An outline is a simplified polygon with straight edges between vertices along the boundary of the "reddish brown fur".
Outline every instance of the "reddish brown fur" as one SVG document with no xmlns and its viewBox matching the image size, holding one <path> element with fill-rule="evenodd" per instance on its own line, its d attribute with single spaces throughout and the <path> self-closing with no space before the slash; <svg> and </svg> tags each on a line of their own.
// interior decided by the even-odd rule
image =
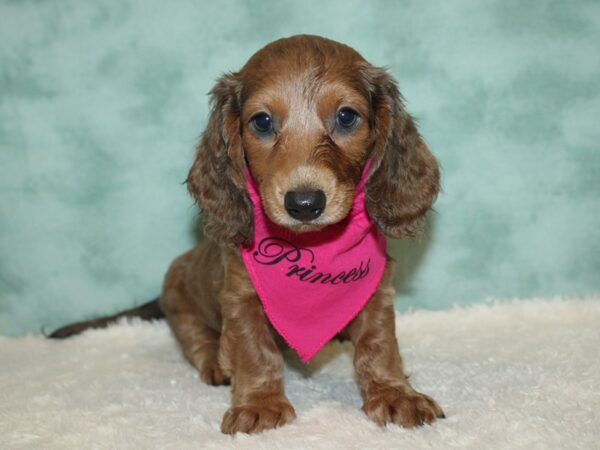
<svg viewBox="0 0 600 450">
<path fill-rule="evenodd" d="M 299 232 L 318 229 L 343 219 L 348 212 L 363 165 L 371 157 L 374 163 L 367 186 L 367 209 L 385 235 L 396 238 L 416 233 L 418 223 L 433 203 L 440 186 L 437 163 L 420 136 L 410 115 L 405 111 L 395 81 L 384 70 L 369 65 L 354 49 L 316 36 L 297 36 L 273 42 L 255 54 L 239 72 L 223 76 L 212 91 L 212 112 L 188 178 L 188 188 L 199 204 L 209 240 L 175 260 L 166 277 L 160 304 L 188 360 L 197 368 L 203 381 L 213 384 L 232 382 L 232 405 L 222 420 L 223 433 L 256 432 L 288 423 L 296 414 L 285 395 L 282 377 L 283 359 L 277 344 L 279 339 L 266 318 L 236 246 L 253 239 L 251 204 L 245 189 L 243 168 L 246 160 L 258 184 L 266 213 L 272 220 Z M 395 423 L 408 427 L 431 422 L 444 413 L 431 398 L 414 390 L 405 376 L 395 336 L 391 260 L 376 294 L 341 334 L 351 339 L 355 347 L 354 362 L 364 402 L 363 411 L 378 424 Z M 322 218 L 311 224 L 296 223 L 286 216 L 282 203 L 282 190 L 308 185 L 325 190 L 329 199 Z M 329 124 L 340 106 L 351 106 L 363 120 L 350 135 L 340 134 Z M 259 138 L 248 125 L 253 115 L 268 109 L 280 126 L 273 139 Z"/>
</svg>

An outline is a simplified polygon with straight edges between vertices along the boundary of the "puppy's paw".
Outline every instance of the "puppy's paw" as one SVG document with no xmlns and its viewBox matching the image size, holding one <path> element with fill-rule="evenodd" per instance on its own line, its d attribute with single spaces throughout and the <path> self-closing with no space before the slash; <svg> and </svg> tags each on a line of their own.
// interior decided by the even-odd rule
<svg viewBox="0 0 600 450">
<path fill-rule="evenodd" d="M 200 378 L 204 383 L 215 386 L 222 385 L 230 385 L 230 379 L 223 372 L 216 362 L 213 364 L 204 364 L 199 371 Z"/>
<path fill-rule="evenodd" d="M 296 416 L 294 409 L 286 399 L 269 402 L 264 402 L 260 404 L 252 404 L 232 406 L 224 415 L 221 427 L 221 431 L 226 434 L 245 433 L 256 433 L 283 425 L 293 420 Z"/>
<path fill-rule="evenodd" d="M 365 402 L 362 409 L 375 423 L 382 426 L 388 423 L 394 423 L 409 428 L 434 422 L 438 418 L 445 418 L 444 413 L 437 403 L 431 397 L 410 389 L 392 387 L 384 389 L 369 397 Z"/>
</svg>

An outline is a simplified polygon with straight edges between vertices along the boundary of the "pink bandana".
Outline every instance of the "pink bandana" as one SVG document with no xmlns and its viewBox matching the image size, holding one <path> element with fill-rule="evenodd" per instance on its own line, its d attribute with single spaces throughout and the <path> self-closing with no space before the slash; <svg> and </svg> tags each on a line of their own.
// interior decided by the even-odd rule
<svg viewBox="0 0 600 450">
<path fill-rule="evenodd" d="M 250 245 L 239 247 L 250 278 L 263 305 L 266 315 L 276 330 L 298 354 L 303 362 L 308 362 L 326 343 L 343 329 L 360 311 L 374 293 L 383 275 L 386 261 L 386 240 L 367 214 L 364 191 L 370 167 L 369 162 L 364 170 L 356 192 L 351 211 L 343 221 L 316 232 L 295 233 L 272 222 L 264 213 L 257 187 L 250 173 L 246 169 L 246 185 L 253 205 L 254 219 L 254 239 Z"/>
</svg>

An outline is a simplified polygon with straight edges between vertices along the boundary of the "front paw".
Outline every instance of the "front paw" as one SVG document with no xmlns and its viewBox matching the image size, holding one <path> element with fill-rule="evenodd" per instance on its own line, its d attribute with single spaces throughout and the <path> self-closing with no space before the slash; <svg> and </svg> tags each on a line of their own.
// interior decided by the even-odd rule
<svg viewBox="0 0 600 450">
<path fill-rule="evenodd" d="M 294 409 L 286 399 L 273 401 L 265 401 L 258 404 L 249 404 L 236 406 L 232 406 L 224 415 L 221 427 L 221 431 L 226 434 L 245 433 L 256 433 L 283 425 L 293 420 L 296 416 Z"/>
<path fill-rule="evenodd" d="M 426 395 L 415 391 L 411 389 L 406 389 L 402 387 L 390 387 L 379 391 L 366 399 L 362 409 L 375 423 L 382 426 L 388 423 L 394 423 L 409 428 L 431 423 L 438 418 L 445 418 L 444 413 L 437 403 L 430 397 Z"/>
</svg>

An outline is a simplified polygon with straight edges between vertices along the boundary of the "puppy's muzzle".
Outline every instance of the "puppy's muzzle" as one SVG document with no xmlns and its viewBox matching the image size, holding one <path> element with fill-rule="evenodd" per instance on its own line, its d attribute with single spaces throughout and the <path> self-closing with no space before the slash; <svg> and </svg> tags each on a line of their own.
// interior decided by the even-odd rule
<svg viewBox="0 0 600 450">
<path fill-rule="evenodd" d="M 285 194 L 284 203 L 285 208 L 290 216 L 295 219 L 304 222 L 312 221 L 321 215 L 325 208 L 326 202 L 326 198 L 325 193 L 321 190 L 314 190 L 312 191 L 289 191 Z"/>
</svg>

